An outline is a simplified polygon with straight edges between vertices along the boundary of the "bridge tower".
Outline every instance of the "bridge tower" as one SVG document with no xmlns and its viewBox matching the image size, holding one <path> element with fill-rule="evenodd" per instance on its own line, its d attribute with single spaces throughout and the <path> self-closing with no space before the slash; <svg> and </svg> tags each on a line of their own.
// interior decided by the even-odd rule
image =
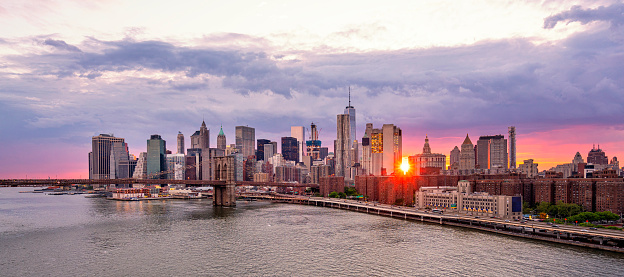
<svg viewBox="0 0 624 277">
<path fill-rule="evenodd" d="M 235 156 L 226 156 L 224 157 L 213 157 L 213 175 L 216 181 L 225 181 L 224 184 L 213 185 L 214 189 L 213 196 L 213 206 L 236 206 L 235 181 Z"/>
</svg>

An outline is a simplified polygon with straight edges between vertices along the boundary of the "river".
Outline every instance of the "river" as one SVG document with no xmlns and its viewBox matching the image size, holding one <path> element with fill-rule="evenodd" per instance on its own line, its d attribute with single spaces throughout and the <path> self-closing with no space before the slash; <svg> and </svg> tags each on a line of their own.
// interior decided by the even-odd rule
<svg viewBox="0 0 624 277">
<path fill-rule="evenodd" d="M 213 207 L 211 200 L 165 200 L 134 202 L 111 201 L 100 198 L 86 198 L 82 195 L 54 195 L 19 193 L 30 188 L 0 188 L 0 276 L 240 276 L 476 276 L 624 276 L 624 255 L 615 253 L 493 234 L 474 230 L 404 220 L 323 207 L 263 202 L 238 202 L 236 208 Z"/>
</svg>

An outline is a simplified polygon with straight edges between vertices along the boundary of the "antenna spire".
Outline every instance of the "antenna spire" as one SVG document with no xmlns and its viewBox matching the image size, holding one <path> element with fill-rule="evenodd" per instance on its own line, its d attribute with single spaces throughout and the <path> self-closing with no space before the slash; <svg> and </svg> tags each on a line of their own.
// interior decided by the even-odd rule
<svg viewBox="0 0 624 277">
<path fill-rule="evenodd" d="M 350 85 L 349 88 L 349 106 L 351 106 L 350 92 Z"/>
</svg>

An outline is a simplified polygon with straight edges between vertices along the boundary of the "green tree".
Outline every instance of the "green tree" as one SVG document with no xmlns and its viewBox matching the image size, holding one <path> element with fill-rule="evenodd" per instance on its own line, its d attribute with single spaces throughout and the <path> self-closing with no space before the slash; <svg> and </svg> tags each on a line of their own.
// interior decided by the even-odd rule
<svg viewBox="0 0 624 277">
<path fill-rule="evenodd" d="M 357 196 L 358 194 L 355 188 L 353 187 L 346 187 L 345 186 L 344 191 L 347 196 Z"/>
<path fill-rule="evenodd" d="M 346 198 L 347 195 L 343 192 L 339 192 L 341 193 L 338 193 L 338 197 L 340 198 L 344 198 L 342 199 Z"/>
<path fill-rule="evenodd" d="M 338 198 L 339 196 L 340 195 L 336 192 L 335 191 L 331 192 L 328 196 L 330 198 Z"/>
<path fill-rule="evenodd" d="M 547 202 L 540 202 L 536 207 L 536 212 L 539 213 L 549 213 L 549 208 L 550 210 L 551 203 Z"/>
</svg>

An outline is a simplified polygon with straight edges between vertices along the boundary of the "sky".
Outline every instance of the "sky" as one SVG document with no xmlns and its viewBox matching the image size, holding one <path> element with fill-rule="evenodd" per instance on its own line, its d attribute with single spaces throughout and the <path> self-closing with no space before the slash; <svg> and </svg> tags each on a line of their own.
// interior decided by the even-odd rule
<svg viewBox="0 0 624 277">
<path fill-rule="evenodd" d="M 146 140 L 153 134 L 159 134 L 168 142 L 167 148 L 175 152 L 176 135 L 180 130 L 189 146 L 190 136 L 205 121 L 210 131 L 210 145 L 214 147 L 221 124 L 229 143 L 233 143 L 235 125 L 255 127 L 256 137 L 277 140 L 290 134 L 290 126 L 318 126 L 323 145 L 332 148 L 336 135 L 336 116 L 347 106 L 349 86 L 356 115 L 358 137 L 362 136 L 366 123 L 398 125 L 403 131 L 403 155 L 420 154 L 427 135 L 433 152 L 447 155 L 469 135 L 474 144 L 480 135 L 507 134 L 507 127 L 516 126 L 518 165 L 525 159 L 534 159 L 542 170 L 571 161 L 577 151 L 585 158 L 594 144 L 604 150 L 609 158 L 624 156 L 624 2 L 616 1 L 302 1 L 160 1 L 0 0 L 0 178 L 87 178 L 91 137 L 105 132 L 125 139 L 133 155 L 146 150 Z"/>
</svg>

